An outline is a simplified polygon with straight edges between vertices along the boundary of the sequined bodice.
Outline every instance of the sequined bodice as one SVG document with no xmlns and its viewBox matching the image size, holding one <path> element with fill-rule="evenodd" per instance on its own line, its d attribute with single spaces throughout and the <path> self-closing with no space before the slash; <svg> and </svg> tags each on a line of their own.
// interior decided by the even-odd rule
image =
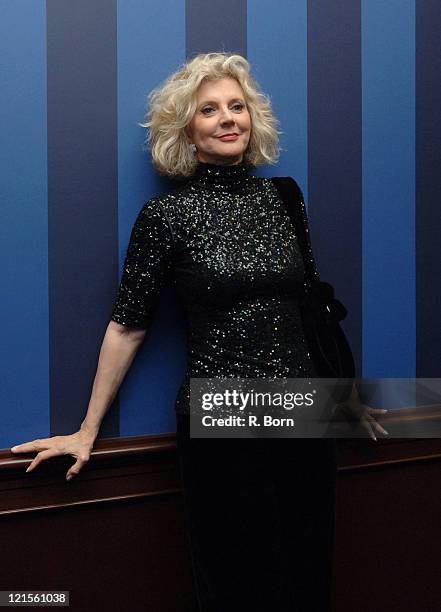
<svg viewBox="0 0 441 612">
<path fill-rule="evenodd" d="M 199 163 L 194 174 L 175 191 L 153 198 L 142 207 L 133 228 L 112 319 L 121 324 L 146 329 L 150 326 L 155 304 L 162 288 L 168 281 L 174 283 L 186 313 L 188 357 L 186 375 L 177 398 L 176 406 L 177 412 L 188 412 L 188 383 L 190 377 L 305 377 L 315 375 L 303 331 L 295 289 L 304 281 L 304 266 L 292 223 L 272 181 L 251 175 L 244 164 L 227 166 Z"/>
</svg>

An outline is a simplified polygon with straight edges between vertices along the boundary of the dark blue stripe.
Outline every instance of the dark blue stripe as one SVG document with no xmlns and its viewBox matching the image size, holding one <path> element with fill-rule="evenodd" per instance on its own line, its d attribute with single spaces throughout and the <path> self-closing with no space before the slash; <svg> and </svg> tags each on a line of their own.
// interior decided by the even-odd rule
<svg viewBox="0 0 441 612">
<path fill-rule="evenodd" d="M 416 369 L 418 377 L 441 377 L 441 327 L 439 323 L 439 316 L 441 300 L 441 264 L 440 247 L 441 225 L 441 112 L 441 46 L 440 42 L 441 22 L 441 8 L 439 0 L 416 0 L 416 274 L 417 350 L 417 364 Z"/>
<path fill-rule="evenodd" d="M 323 0 L 319 2 L 308 0 L 308 129 L 309 213 L 313 246 L 322 279 L 335 284 L 337 296 L 347 305 L 349 314 L 343 325 L 353 349 L 357 367 L 357 374 L 361 375 L 362 315 L 361 307 L 362 287 L 361 220 L 362 212 L 361 135 L 361 83 L 360 2 L 352 0 Z"/>
<path fill-rule="evenodd" d="M 25 441 L 49 435 L 48 303 L 47 288 L 47 230 L 46 53 L 46 28 L 45 5 L 41 2 L 18 2 L 14 0 L 6 0 L 1 3 L 0 33 L 1 49 L 1 79 L 0 113 L 2 120 L 0 163 L 2 175 L 0 199 L 0 232 L 1 286 L 0 314 L 2 327 L 0 347 L 0 403 L 1 407 L 0 448 L 6 448 Z"/>
<path fill-rule="evenodd" d="M 216 52 L 231 52 L 238 53 L 246 57 L 247 51 L 247 0 L 186 0 L 186 47 L 187 57 L 191 57 L 197 53 Z"/>
<path fill-rule="evenodd" d="M 365 377 L 415 377 L 415 64 L 415 0 L 366 0 L 362 4 L 363 78 L 363 372 Z"/>
<path fill-rule="evenodd" d="M 48 183 L 49 265 L 51 434 L 69 433 L 78 427 L 87 409 L 101 343 L 107 324 L 118 275 L 117 191 L 117 111 L 116 66 L 116 0 L 47 0 L 48 122 Z M 119 414 L 116 404 L 103 421 L 100 436 L 117 436 L 119 431 Z"/>
</svg>

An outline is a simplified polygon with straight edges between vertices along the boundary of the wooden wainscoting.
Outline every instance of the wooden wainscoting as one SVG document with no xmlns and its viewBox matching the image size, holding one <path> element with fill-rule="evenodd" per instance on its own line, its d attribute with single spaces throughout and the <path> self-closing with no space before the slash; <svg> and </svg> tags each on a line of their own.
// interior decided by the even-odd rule
<svg viewBox="0 0 441 612">
<path fill-rule="evenodd" d="M 441 537 L 441 439 L 378 439 L 377 442 L 366 440 L 338 440 L 338 477 L 334 590 L 334 612 L 441 612 L 441 564 L 440 559 Z M 384 427 L 390 432 L 393 426 L 383 419 Z"/>
<path fill-rule="evenodd" d="M 78 477 L 67 483 L 64 477 L 73 460 L 67 457 L 56 458 L 42 464 L 29 475 L 24 472 L 34 455 L 13 455 L 8 451 L 0 451 L 0 529 L 1 557 L 0 590 L 70 590 L 70 609 L 74 612 L 189 612 L 196 609 L 186 537 L 174 434 L 161 435 L 97 440 L 90 460 Z M 439 612 L 441 608 L 441 589 L 439 552 L 441 541 L 441 439 L 395 439 L 388 440 L 338 439 L 339 472 L 338 476 L 334 594 L 334 612 Z M 391 433 L 400 413 L 395 410 L 393 416 L 381 420 Z M 413 417 L 407 410 L 400 419 Z"/>
<path fill-rule="evenodd" d="M 191 566 L 187 546 L 174 434 L 156 436 L 104 439 L 97 441 L 90 460 L 77 477 L 66 483 L 65 474 L 74 459 L 63 457 L 44 462 L 28 475 L 24 472 L 31 459 L 4 451 L 0 453 L 0 529 L 1 557 L 0 590 L 70 590 L 70 611 L 75 612 L 178 612 L 193 612 L 196 608 L 192 585 Z"/>
</svg>

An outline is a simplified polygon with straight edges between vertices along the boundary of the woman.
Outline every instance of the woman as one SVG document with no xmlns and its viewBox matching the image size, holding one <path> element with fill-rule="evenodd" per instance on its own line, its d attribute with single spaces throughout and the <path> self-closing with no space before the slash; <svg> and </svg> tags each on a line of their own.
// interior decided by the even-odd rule
<svg viewBox="0 0 441 612">
<path fill-rule="evenodd" d="M 193 569 L 200 610 L 204 612 L 224 612 L 236 610 L 330 611 L 336 473 L 335 444 L 333 439 L 211 439 L 189 438 L 189 378 L 241 377 L 245 378 L 312 377 L 315 371 L 304 335 L 293 285 L 304 280 L 304 267 L 293 227 L 272 181 L 251 175 L 250 168 L 276 161 L 278 153 L 277 123 L 268 100 L 250 75 L 248 62 L 239 55 L 212 53 L 197 55 L 150 95 L 147 126 L 153 163 L 160 173 L 182 180 L 175 190 L 153 198 L 143 206 L 133 227 L 118 294 L 103 343 L 88 411 L 78 433 L 23 444 L 15 448 L 19 452 L 39 451 L 28 469 L 33 470 L 41 461 L 58 454 L 70 454 L 77 458 L 67 477 L 77 474 L 88 459 L 101 423 L 149 327 L 156 302 L 166 282 L 174 282 L 186 312 L 188 331 L 188 366 L 176 400 L 178 448 Z M 298 201 L 307 222 L 303 199 Z"/>
</svg>

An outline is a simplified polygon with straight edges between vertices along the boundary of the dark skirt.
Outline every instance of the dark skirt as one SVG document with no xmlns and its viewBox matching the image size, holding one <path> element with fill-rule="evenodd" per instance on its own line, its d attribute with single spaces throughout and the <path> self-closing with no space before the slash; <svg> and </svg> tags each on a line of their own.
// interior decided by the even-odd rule
<svg viewBox="0 0 441 612">
<path fill-rule="evenodd" d="M 189 415 L 177 415 L 177 443 L 184 497 L 184 504 L 195 585 L 201 612 L 230 612 L 248 610 L 255 612 L 330 612 L 334 539 L 336 484 L 336 447 L 334 439 L 258 439 L 215 439 L 189 438 Z"/>
</svg>

